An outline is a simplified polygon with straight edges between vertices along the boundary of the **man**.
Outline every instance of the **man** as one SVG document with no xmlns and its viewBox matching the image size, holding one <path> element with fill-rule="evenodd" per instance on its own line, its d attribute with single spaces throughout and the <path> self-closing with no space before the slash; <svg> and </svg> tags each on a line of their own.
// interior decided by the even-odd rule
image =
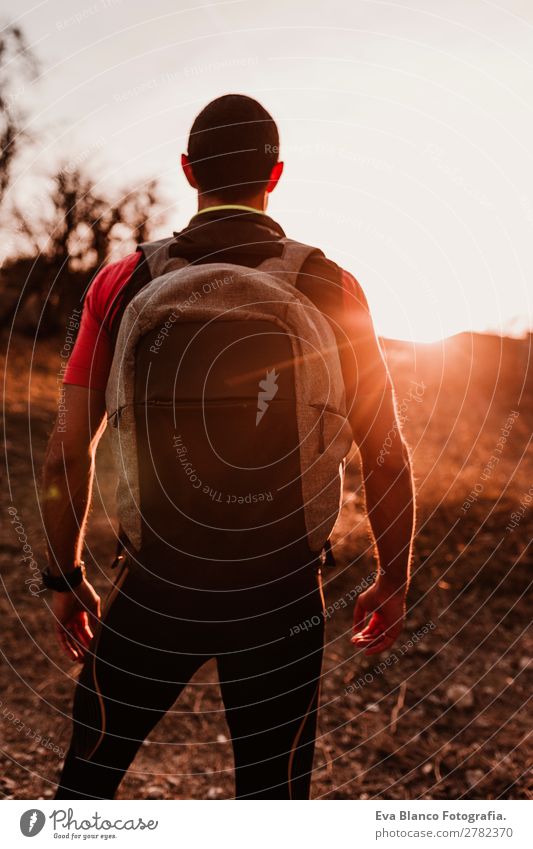
<svg viewBox="0 0 533 849">
<path fill-rule="evenodd" d="M 119 328 L 129 301 L 151 283 L 150 269 L 141 251 L 101 270 L 86 297 L 80 330 L 64 380 L 64 419 L 51 436 L 45 464 L 43 509 L 50 556 L 46 582 L 54 591 L 52 602 L 59 642 L 70 659 L 83 664 L 74 702 L 74 733 L 56 798 L 112 798 L 143 740 L 173 704 L 186 684 L 205 661 L 216 657 L 226 717 L 233 741 L 237 798 L 309 798 L 323 644 L 324 616 L 319 556 L 303 544 L 273 553 L 255 554 L 244 567 L 238 544 L 219 533 L 221 556 L 218 564 L 199 554 L 204 534 L 197 535 L 184 554 L 175 548 L 163 557 L 144 559 L 130 549 L 101 618 L 98 596 L 86 577 L 81 558 L 84 533 L 90 504 L 95 450 L 106 423 L 106 390 Z M 356 598 L 352 643 L 370 655 L 391 648 L 403 625 L 414 520 L 414 505 L 410 464 L 395 412 L 391 382 L 378 343 L 365 297 L 357 281 L 316 249 L 311 251 L 293 281 L 298 290 L 325 316 L 334 332 L 343 375 L 349 423 L 361 455 L 367 507 L 378 554 L 378 576 L 374 585 Z M 253 269 L 283 253 L 284 232 L 266 213 L 267 203 L 282 174 L 277 127 L 268 112 L 252 98 L 229 94 L 210 103 L 195 119 L 181 166 L 189 183 L 198 193 L 198 213 L 167 247 L 170 256 L 193 266 L 216 262 Z M 160 364 L 166 354 L 156 338 L 153 348 Z M 273 398 L 278 387 L 267 383 L 264 398 Z M 217 539 L 217 532 L 206 526 L 205 536 Z M 298 629 L 298 624 L 312 621 L 314 627 Z"/>
</svg>

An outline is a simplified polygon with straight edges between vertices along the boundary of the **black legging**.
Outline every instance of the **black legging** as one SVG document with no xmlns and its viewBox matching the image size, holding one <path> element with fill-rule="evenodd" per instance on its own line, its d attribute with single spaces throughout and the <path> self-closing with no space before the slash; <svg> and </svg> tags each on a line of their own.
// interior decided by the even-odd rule
<svg viewBox="0 0 533 849">
<path fill-rule="evenodd" d="M 196 671 L 210 658 L 216 658 L 226 717 L 233 742 L 237 799 L 308 799 L 315 740 L 324 629 L 322 589 L 317 564 L 308 564 L 289 575 L 264 574 L 262 586 L 249 562 L 240 570 L 254 575 L 254 586 L 228 589 L 229 577 L 236 568 L 218 567 L 219 578 L 203 580 L 203 589 L 176 587 L 124 567 L 111 593 L 94 644 L 81 673 L 74 700 L 72 739 L 57 792 L 56 799 L 112 798 L 142 742 L 173 704 Z"/>
</svg>

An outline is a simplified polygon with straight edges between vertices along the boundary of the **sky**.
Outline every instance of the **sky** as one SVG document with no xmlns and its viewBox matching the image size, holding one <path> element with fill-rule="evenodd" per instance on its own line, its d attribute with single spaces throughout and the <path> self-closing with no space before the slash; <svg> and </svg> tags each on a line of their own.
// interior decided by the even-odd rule
<svg viewBox="0 0 533 849">
<path fill-rule="evenodd" d="M 465 330 L 521 335 L 533 326 L 533 4 L 527 0 L 327 0 L 221 0 L 214 2 L 155 0 L 46 0 L 42 2 L 3 0 L 3 23 L 18 22 L 42 64 L 39 76 L 16 92 L 21 105 L 29 111 L 35 145 L 19 171 L 15 192 L 32 193 L 54 162 L 86 164 L 104 187 L 115 188 L 157 176 L 168 200 L 167 223 L 161 235 L 184 226 L 195 210 L 195 198 L 178 167 L 193 118 L 208 101 L 229 91 L 249 94 L 260 99 L 279 123 L 285 175 L 270 200 L 269 212 L 292 237 L 316 246 L 356 276 L 366 293 L 379 335 L 428 342 Z"/>
</svg>

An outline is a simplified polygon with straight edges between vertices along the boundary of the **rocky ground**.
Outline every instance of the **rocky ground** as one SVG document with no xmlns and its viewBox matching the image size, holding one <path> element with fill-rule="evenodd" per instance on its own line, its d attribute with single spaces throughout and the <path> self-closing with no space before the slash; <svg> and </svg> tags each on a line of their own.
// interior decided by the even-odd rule
<svg viewBox="0 0 533 849">
<path fill-rule="evenodd" d="M 339 608 L 329 616 L 316 758 L 312 792 L 315 798 L 439 799 L 444 798 L 532 798 L 531 733 L 531 606 L 526 595 L 531 579 L 531 532 L 533 512 L 531 481 L 532 380 L 530 341 L 464 335 L 433 345 L 387 344 L 387 355 L 413 456 L 418 489 L 418 528 L 413 580 L 405 632 L 390 656 L 366 659 L 349 642 L 352 610 L 340 601 L 373 569 L 356 455 L 349 466 L 343 513 L 335 531 L 337 566 L 326 573 L 326 604 Z M 22 561 L 25 541 L 39 565 L 43 566 L 43 536 L 36 496 L 45 443 L 51 426 L 57 382 L 60 344 L 48 341 L 33 349 L 31 340 L 19 336 L 9 341 L 4 399 L 7 468 L 1 489 L 2 657 L 0 702 L 0 795 L 9 798 L 51 798 L 69 735 L 69 712 L 77 672 L 55 645 L 45 595 L 32 596 L 30 560 Z M 144 745 L 120 789 L 120 798 L 227 798 L 233 794 L 231 751 L 213 666 L 207 665 L 176 706 Z M 104 595 L 108 591 L 113 544 L 108 515 L 112 513 L 113 480 L 105 437 L 99 458 L 96 499 L 88 542 L 96 585 Z"/>
</svg>

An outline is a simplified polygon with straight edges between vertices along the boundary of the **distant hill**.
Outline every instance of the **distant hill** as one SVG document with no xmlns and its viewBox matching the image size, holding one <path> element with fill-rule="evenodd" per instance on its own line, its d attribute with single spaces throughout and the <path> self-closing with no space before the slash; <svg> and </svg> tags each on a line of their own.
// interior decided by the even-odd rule
<svg viewBox="0 0 533 849">
<path fill-rule="evenodd" d="M 509 404 L 518 403 L 519 398 L 525 404 L 530 403 L 533 386 L 533 333 L 523 338 L 514 338 L 488 334 L 464 332 L 433 343 L 413 343 L 392 339 L 383 339 L 382 343 L 391 372 L 399 382 L 411 380 L 424 381 L 432 393 L 452 392 L 464 398 L 474 392 L 478 397 L 480 390 L 485 397 L 505 397 Z"/>
</svg>

